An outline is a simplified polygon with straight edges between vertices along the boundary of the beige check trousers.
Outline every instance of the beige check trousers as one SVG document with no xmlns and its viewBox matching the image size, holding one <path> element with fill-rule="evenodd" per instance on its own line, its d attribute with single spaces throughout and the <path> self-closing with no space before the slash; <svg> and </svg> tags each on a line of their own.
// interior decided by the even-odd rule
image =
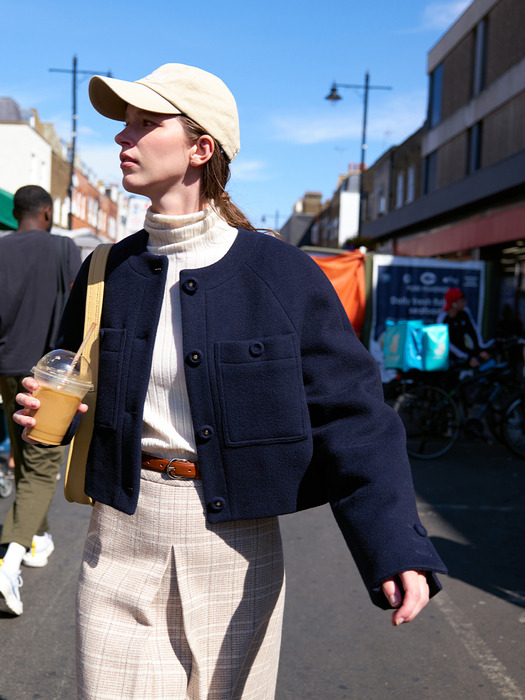
<svg viewBox="0 0 525 700">
<path fill-rule="evenodd" d="M 143 469 L 138 508 L 132 517 L 97 502 L 94 507 L 85 547 L 78 589 L 77 620 L 77 662 L 78 696 L 81 700 L 270 700 L 274 698 L 280 647 L 285 585 L 281 540 L 277 518 L 209 525 L 205 520 L 201 481 L 168 479 L 165 475 Z"/>
</svg>

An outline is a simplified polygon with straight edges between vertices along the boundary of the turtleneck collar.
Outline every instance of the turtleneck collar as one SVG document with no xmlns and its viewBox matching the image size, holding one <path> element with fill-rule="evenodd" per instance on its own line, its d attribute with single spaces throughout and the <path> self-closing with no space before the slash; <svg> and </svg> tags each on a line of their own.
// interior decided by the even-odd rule
<svg viewBox="0 0 525 700">
<path fill-rule="evenodd" d="M 219 216 L 212 205 L 199 212 L 185 215 L 167 215 L 157 214 L 148 209 L 146 213 L 144 228 L 149 233 L 148 248 L 149 252 L 159 255 L 167 255 L 170 260 L 176 260 L 190 267 L 202 267 L 213 263 L 225 254 L 234 241 L 237 234 L 237 229 L 231 227 Z"/>
<path fill-rule="evenodd" d="M 149 234 L 149 245 L 154 247 L 182 243 L 204 234 L 216 225 L 219 220 L 218 216 L 211 206 L 203 210 L 195 213 L 180 215 L 166 215 L 155 213 L 149 207 L 146 213 L 144 228 Z"/>
</svg>

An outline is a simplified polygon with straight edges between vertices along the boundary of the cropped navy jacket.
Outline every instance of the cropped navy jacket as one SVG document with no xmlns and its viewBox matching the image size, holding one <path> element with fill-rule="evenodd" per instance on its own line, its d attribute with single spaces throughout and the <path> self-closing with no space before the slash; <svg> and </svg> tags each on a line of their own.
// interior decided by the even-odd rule
<svg viewBox="0 0 525 700">
<path fill-rule="evenodd" d="M 403 428 L 395 412 L 384 403 L 377 365 L 357 338 L 332 286 L 317 264 L 296 248 L 265 234 L 241 230 L 226 256 L 209 267 L 183 271 L 180 277 L 185 373 L 209 523 L 258 518 L 293 512 L 329 502 L 374 603 L 388 607 L 379 586 L 386 578 L 406 570 L 446 571 L 417 515 Z M 142 417 L 167 269 L 167 258 L 147 253 L 148 235 L 144 230 L 113 245 L 108 262 L 100 337 L 100 361 L 94 432 L 88 460 L 85 490 L 93 499 L 132 515 L 136 508 L 140 485 Z M 82 339 L 87 272 L 86 260 L 72 290 L 64 316 L 59 345 L 76 351 Z M 432 593 L 440 588 L 436 578 L 429 574 Z"/>
</svg>

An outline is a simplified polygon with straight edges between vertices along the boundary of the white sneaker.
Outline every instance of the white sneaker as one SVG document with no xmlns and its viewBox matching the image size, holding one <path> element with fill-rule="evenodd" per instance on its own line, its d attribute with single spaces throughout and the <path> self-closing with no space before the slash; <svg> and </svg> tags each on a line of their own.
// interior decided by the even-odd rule
<svg viewBox="0 0 525 700">
<path fill-rule="evenodd" d="M 31 546 L 29 550 L 23 557 L 22 562 L 25 566 L 38 568 L 46 566 L 48 562 L 48 558 L 54 550 L 54 544 L 51 534 L 46 532 L 42 535 L 33 537 Z"/>
<path fill-rule="evenodd" d="M 24 584 L 20 575 L 20 571 L 14 573 L 2 566 L 4 562 L 0 558 L 0 611 L 18 615 L 23 614 L 23 604 L 20 598 L 19 588 Z"/>
</svg>

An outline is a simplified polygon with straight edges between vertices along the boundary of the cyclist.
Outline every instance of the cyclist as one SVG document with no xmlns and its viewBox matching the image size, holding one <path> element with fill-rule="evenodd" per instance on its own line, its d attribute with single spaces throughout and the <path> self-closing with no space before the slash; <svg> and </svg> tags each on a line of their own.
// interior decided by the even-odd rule
<svg viewBox="0 0 525 700">
<path fill-rule="evenodd" d="M 478 327 L 467 305 L 464 292 L 456 287 L 452 287 L 444 294 L 444 306 L 436 319 L 437 323 L 446 323 L 449 327 L 449 357 L 452 365 L 465 364 L 472 368 L 477 367 L 490 358 Z"/>
</svg>

